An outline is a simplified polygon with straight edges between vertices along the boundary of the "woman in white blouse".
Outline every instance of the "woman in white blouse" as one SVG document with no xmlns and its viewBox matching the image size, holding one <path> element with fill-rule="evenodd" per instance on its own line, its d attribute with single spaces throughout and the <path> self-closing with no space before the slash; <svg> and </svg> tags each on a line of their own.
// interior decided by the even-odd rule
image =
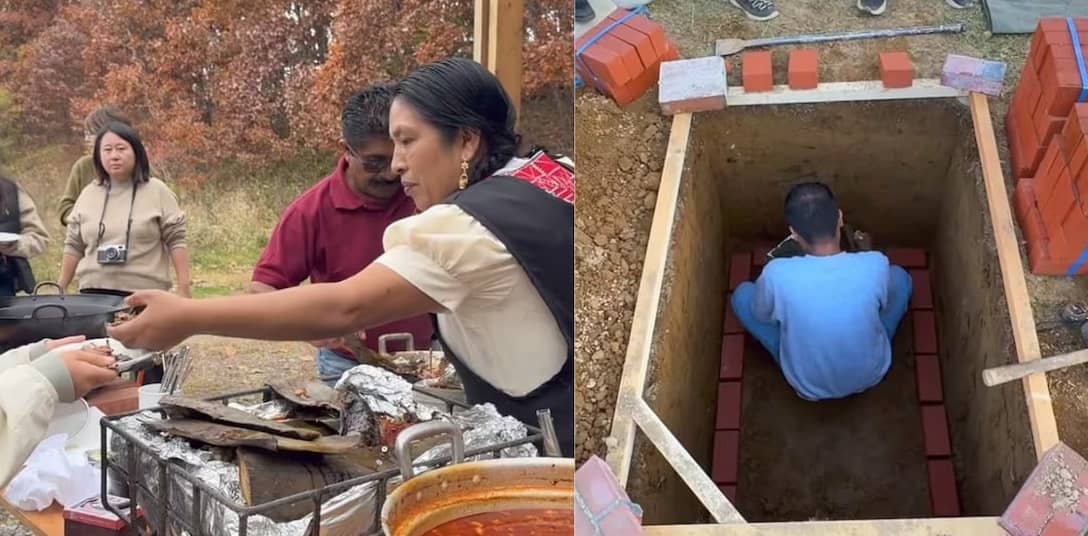
<svg viewBox="0 0 1088 536">
<path fill-rule="evenodd" d="M 267 294 L 191 301 L 162 292 L 140 292 L 130 298 L 130 304 L 148 307 L 135 319 L 110 332 L 129 348 L 166 349 L 197 333 L 271 340 L 311 340 L 328 338 L 424 313 L 433 313 L 443 345 L 457 369 L 471 403 L 493 403 L 499 411 L 536 426 L 536 410 L 551 409 L 563 456 L 574 456 L 573 263 L 574 172 L 542 150 L 518 158 L 515 109 L 497 79 L 477 62 L 452 59 L 421 67 L 401 82 L 390 112 L 390 131 L 396 147 L 392 164 L 421 213 L 390 225 L 384 236 L 385 254 L 357 275 L 340 283 L 310 285 Z"/>
</svg>

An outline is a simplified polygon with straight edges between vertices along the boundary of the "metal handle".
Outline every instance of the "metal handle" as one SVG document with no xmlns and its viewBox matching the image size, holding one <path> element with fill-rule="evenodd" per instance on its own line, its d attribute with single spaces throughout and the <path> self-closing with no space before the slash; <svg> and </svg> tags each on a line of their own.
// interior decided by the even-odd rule
<svg viewBox="0 0 1088 536">
<path fill-rule="evenodd" d="M 557 435 L 554 426 L 554 422 L 549 408 L 537 410 L 537 415 L 543 436 L 543 445 L 546 457 L 561 457 L 562 455 Z"/>
<path fill-rule="evenodd" d="M 58 284 L 54 282 L 47 282 L 42 282 L 36 285 L 33 290 L 33 296 L 36 297 L 39 295 L 39 289 L 46 286 L 51 286 L 56 288 L 60 296 L 64 296 L 65 292 L 63 288 Z"/>
<path fill-rule="evenodd" d="M 391 341 L 396 342 L 405 342 L 406 346 L 406 351 L 411 352 L 415 350 L 414 343 L 414 336 L 410 333 L 392 333 L 379 336 L 379 348 L 378 350 L 380 354 L 388 354 L 387 349 L 387 343 Z"/>
<path fill-rule="evenodd" d="M 39 311 L 44 309 L 53 308 L 59 309 L 63 312 L 61 320 L 67 320 L 69 317 L 69 313 L 66 307 L 62 305 L 58 304 L 43 304 L 33 309 L 31 313 L 30 318 L 34 320 L 40 320 L 38 313 Z"/>
<path fill-rule="evenodd" d="M 964 23 L 955 23 L 936 26 L 929 26 L 862 31 L 807 35 L 755 39 L 747 41 L 747 47 L 758 47 L 797 44 L 802 44 L 865 39 L 914 35 L 921 35 L 941 33 L 959 33 L 964 31 L 965 27 Z"/>
<path fill-rule="evenodd" d="M 412 442 L 440 435 L 448 435 L 451 441 L 452 449 L 452 464 L 464 462 L 464 442 L 462 432 L 458 426 L 449 422 L 436 420 L 413 425 L 402 430 L 397 436 L 394 447 L 394 452 L 399 464 L 403 481 L 407 481 L 415 476 L 411 457 L 410 446 Z"/>
</svg>

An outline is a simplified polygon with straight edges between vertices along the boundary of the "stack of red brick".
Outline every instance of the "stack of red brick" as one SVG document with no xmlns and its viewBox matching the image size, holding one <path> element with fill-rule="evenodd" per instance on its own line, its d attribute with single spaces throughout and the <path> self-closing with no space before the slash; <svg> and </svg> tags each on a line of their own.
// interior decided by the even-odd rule
<svg viewBox="0 0 1088 536">
<path fill-rule="evenodd" d="M 954 469 L 951 459 L 951 446 L 947 415 L 943 399 L 943 391 L 938 353 L 939 346 L 930 277 L 925 250 L 918 249 L 898 249 L 889 251 L 888 255 L 891 262 L 908 270 L 911 276 L 914 288 L 911 303 L 918 398 L 921 408 L 923 437 L 926 455 L 932 513 L 935 517 L 951 517 L 961 515 Z"/>
<path fill-rule="evenodd" d="M 1088 172 L 1084 163 L 1088 160 L 1088 146 L 1084 142 L 1088 118 L 1088 105 L 1076 103 L 1084 90 L 1071 32 L 1066 19 L 1045 19 L 1040 22 L 1032 40 L 1030 52 L 1006 118 L 1006 126 L 1013 172 L 1017 180 L 1015 191 L 1015 209 L 1027 242 L 1031 270 L 1038 274 L 1059 275 L 1088 272 L 1088 266 L 1074 267 L 1088 245 Z M 1077 18 L 1075 25 L 1084 55 L 1088 57 L 1088 19 Z"/>
<path fill-rule="evenodd" d="M 576 56 L 576 71 L 585 83 L 610 97 L 621 106 L 629 104 L 640 97 L 651 87 L 657 85 L 660 63 L 680 58 L 677 46 L 667 38 L 663 27 L 642 14 L 634 14 L 625 10 L 617 10 L 577 40 L 574 48 L 581 53 Z"/>
<path fill-rule="evenodd" d="M 712 477 L 726 496 L 735 504 L 737 495 L 737 485 L 739 474 L 739 464 L 740 428 L 743 403 L 742 390 L 743 361 L 746 342 L 745 331 L 733 311 L 730 302 L 731 295 L 727 295 L 725 300 L 724 323 L 722 344 L 712 467 Z M 767 261 L 764 250 L 763 254 L 743 252 L 734 254 L 731 258 L 729 270 L 729 292 L 733 291 L 743 282 L 753 278 L 753 265 L 758 272 Z"/>
</svg>

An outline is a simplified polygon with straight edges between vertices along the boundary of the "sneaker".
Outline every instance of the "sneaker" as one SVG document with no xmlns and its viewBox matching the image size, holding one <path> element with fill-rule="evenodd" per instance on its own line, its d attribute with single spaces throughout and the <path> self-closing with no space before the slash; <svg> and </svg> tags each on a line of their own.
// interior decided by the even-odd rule
<svg viewBox="0 0 1088 536">
<path fill-rule="evenodd" d="M 887 0 L 858 0 L 857 4 L 857 8 L 862 11 L 875 16 L 883 14 L 887 7 Z"/>
<path fill-rule="evenodd" d="M 588 0 L 575 0 L 575 21 L 579 23 L 591 22 L 596 16 L 594 11 Z"/>
<path fill-rule="evenodd" d="M 772 0 L 730 0 L 730 3 L 744 12 L 748 18 L 757 21 L 768 21 L 778 16 L 779 14 Z"/>
<path fill-rule="evenodd" d="M 945 0 L 948 5 L 955 9 L 967 9 L 971 8 L 975 6 L 975 2 L 972 0 Z"/>
</svg>

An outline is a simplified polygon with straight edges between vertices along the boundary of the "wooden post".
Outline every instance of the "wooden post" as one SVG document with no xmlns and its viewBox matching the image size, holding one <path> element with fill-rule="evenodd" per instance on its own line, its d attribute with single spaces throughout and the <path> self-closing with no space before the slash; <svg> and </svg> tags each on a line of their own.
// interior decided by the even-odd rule
<svg viewBox="0 0 1088 536">
<path fill-rule="evenodd" d="M 474 51 L 474 59 L 488 68 L 500 81 L 512 100 L 515 110 L 520 111 L 523 66 L 524 20 L 524 0 L 475 0 Z"/>
</svg>

